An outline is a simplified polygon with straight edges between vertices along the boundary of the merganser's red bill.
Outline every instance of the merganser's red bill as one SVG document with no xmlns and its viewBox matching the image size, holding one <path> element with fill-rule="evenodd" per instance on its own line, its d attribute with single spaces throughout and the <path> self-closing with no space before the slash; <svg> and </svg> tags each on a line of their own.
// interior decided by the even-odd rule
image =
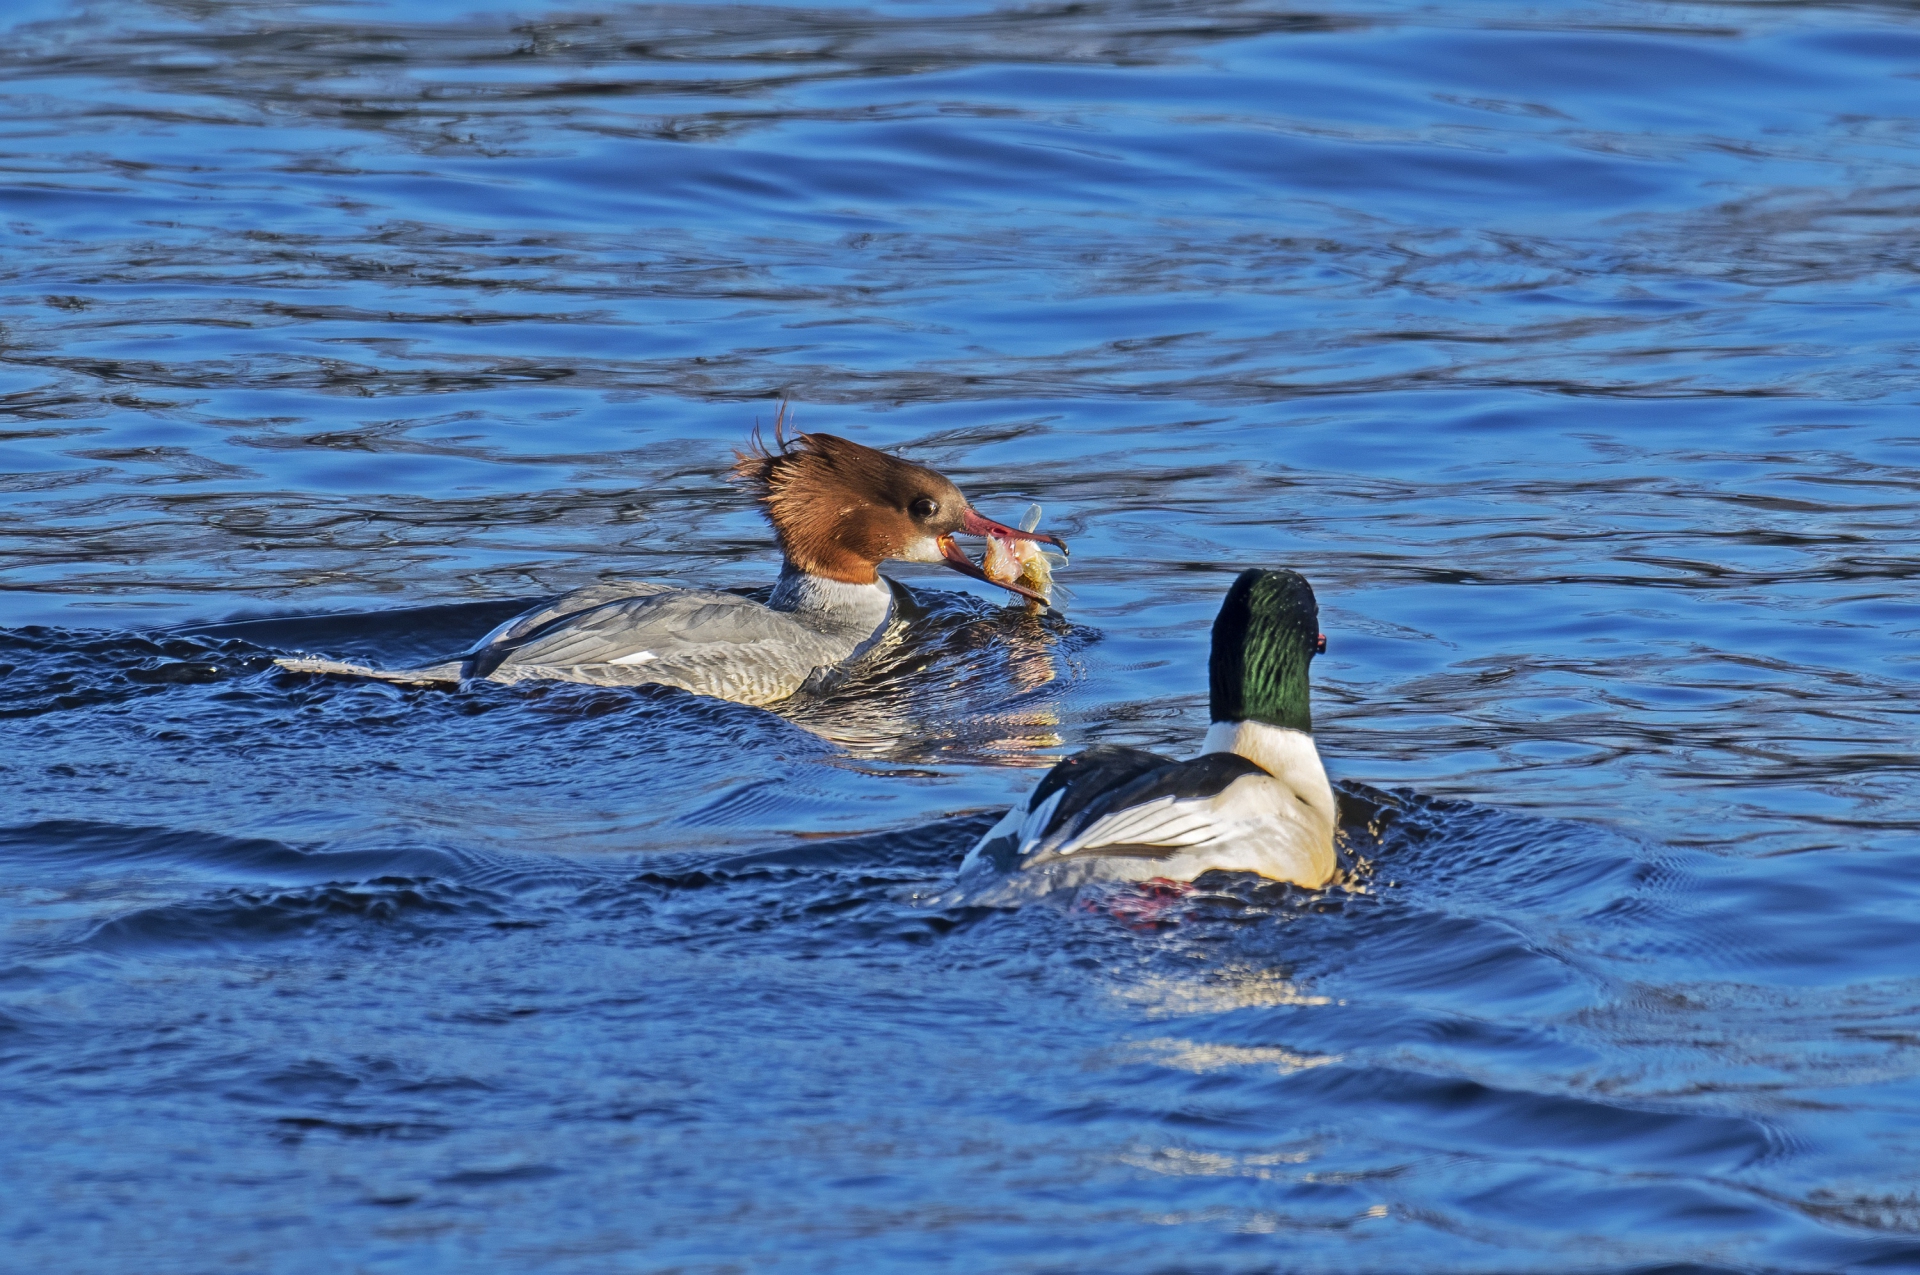
<svg viewBox="0 0 1920 1275">
<path fill-rule="evenodd" d="M 1060 549 L 1063 555 L 1071 556 L 1066 542 L 1050 534 L 1024 531 L 1013 528 L 986 518 L 969 508 L 963 512 L 961 531 L 967 534 L 982 536 L 997 536 L 1007 540 L 1022 540 L 1050 544 Z"/>
<path fill-rule="evenodd" d="M 993 584 L 1048 607 L 1052 601 L 1043 594 L 1018 583 L 994 578 L 957 546 L 950 535 L 939 536 L 937 543 L 948 566 L 964 575 Z M 961 531 L 967 534 L 996 537 L 1008 541 L 1023 540 L 1054 545 L 1064 553 L 1068 551 L 1065 541 L 1048 534 L 1022 531 L 991 520 L 968 509 L 963 513 Z"/>
</svg>

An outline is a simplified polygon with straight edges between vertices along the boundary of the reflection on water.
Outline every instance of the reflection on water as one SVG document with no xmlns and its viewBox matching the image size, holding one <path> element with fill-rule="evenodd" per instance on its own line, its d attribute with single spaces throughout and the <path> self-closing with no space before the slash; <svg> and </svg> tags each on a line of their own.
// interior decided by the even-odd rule
<svg viewBox="0 0 1920 1275">
<path fill-rule="evenodd" d="M 1298 1054 L 1284 1048 L 1220 1045 L 1175 1038 L 1154 1038 L 1136 1043 L 1137 1058 L 1165 1067 L 1201 1074 L 1236 1068 L 1251 1068 L 1284 1076 L 1309 1068 L 1337 1063 L 1339 1056 L 1314 1056 Z"/>
<path fill-rule="evenodd" d="M 1331 1004 L 1330 997 L 1308 994 L 1280 971 L 1270 968 L 1216 964 L 1196 976 L 1166 977 L 1141 977 L 1115 990 L 1151 1018 L 1252 1008 Z"/>
<path fill-rule="evenodd" d="M 1058 756 L 1035 754 L 1061 745 L 1059 703 L 1073 688 L 1055 683 L 1074 677 L 1077 652 L 1099 637 L 1053 611 L 1012 604 L 996 606 L 946 593 L 903 598 L 885 641 L 847 680 L 825 695 L 797 697 L 776 707 L 781 715 L 824 736 L 852 755 L 936 761 L 958 749 L 1016 766 L 1051 766 Z"/>
<path fill-rule="evenodd" d="M 1591 1269 L 1887 1270 L 1920 1263 L 1914 931 L 1916 549 L 1914 15 L 1896 6 L 1358 3 L 1312 13 L 1260 1 L 569 6 L 22 0 L 0 45 L 0 1083 L 12 1127 L 5 1242 L 32 1269 L 647 1269 L 1536 1270 L 1576 1251 Z M 913 595 L 895 646 L 851 684 L 765 712 L 661 691 L 535 685 L 432 692 L 286 675 L 270 659 L 294 650 L 400 666 L 440 657 L 535 599 L 604 578 L 763 589 L 778 567 L 765 525 L 722 477 L 730 449 L 788 396 L 803 426 L 906 449 L 1003 521 L 1036 500 L 1075 549 L 1064 613 L 1030 613 L 942 571 L 896 568 Z M 1010 914 L 926 907 L 971 839 L 1061 751 L 1103 741 L 1190 752 L 1204 729 L 1205 627 L 1235 571 L 1289 565 L 1315 581 L 1331 649 L 1316 665 L 1316 724 L 1343 799 L 1347 886 L 1319 895 L 1221 880 L 1182 900 L 1043 903 Z"/>
</svg>

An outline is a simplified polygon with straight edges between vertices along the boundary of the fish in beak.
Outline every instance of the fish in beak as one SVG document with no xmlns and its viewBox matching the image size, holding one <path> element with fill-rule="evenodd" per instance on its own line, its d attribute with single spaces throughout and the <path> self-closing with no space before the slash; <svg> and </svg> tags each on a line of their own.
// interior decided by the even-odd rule
<svg viewBox="0 0 1920 1275">
<path fill-rule="evenodd" d="M 1050 598 L 1018 582 L 996 578 L 970 559 L 954 541 L 951 533 L 940 536 L 937 542 L 946 564 L 959 573 L 1003 588 L 1045 606 L 1051 605 Z M 1066 542 L 1050 534 L 1019 530 L 986 518 L 968 508 L 963 513 L 960 531 L 965 534 L 995 538 L 1009 544 L 1020 541 L 1050 544 L 1066 555 L 1069 551 Z"/>
</svg>

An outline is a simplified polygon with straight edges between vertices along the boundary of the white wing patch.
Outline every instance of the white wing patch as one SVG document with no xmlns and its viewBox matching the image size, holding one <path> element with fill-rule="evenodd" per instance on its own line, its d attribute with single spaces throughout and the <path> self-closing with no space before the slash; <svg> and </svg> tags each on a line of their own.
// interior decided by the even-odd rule
<svg viewBox="0 0 1920 1275">
<path fill-rule="evenodd" d="M 655 660 L 659 658 L 655 652 L 642 650 L 608 661 L 608 663 L 619 665 L 641 665 Z"/>
<path fill-rule="evenodd" d="M 1027 814 L 1020 827 L 1018 840 L 1023 854 L 1040 838 L 1066 792 L 1064 785 L 1050 795 L 1039 807 Z"/>
<path fill-rule="evenodd" d="M 963 859 L 961 871 L 966 871 L 979 861 L 982 851 L 988 846 L 1005 837 L 1013 837 L 1023 855 L 1046 825 L 1064 793 L 1062 788 L 1050 796 L 1037 811 L 1029 812 L 1026 805 L 1032 795 L 1007 810 L 1001 819 L 978 840 Z"/>
<path fill-rule="evenodd" d="M 1064 854 L 1114 845 L 1145 845 L 1185 848 L 1203 844 L 1214 836 L 1218 819 L 1217 800 L 1164 797 L 1102 817 L 1056 853 Z"/>
<path fill-rule="evenodd" d="M 1171 852 L 1201 848 L 1239 835 L 1272 804 L 1280 786 L 1266 776 L 1245 775 L 1210 797 L 1163 797 L 1104 815 L 1052 853 L 1064 856 L 1114 846 L 1159 847 Z"/>
</svg>

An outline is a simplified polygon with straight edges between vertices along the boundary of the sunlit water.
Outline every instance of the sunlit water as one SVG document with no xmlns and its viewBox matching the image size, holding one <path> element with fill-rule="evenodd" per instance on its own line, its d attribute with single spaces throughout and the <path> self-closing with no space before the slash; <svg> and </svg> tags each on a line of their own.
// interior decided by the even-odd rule
<svg viewBox="0 0 1920 1275">
<path fill-rule="evenodd" d="M 9 1269 L 44 1271 L 1822 1271 L 1920 1266 L 1919 575 L 1920 17 L 1892 5 L 1378 5 L 1311 11 L 1250 2 L 577 7 L 24 2 L 0 46 L 0 1105 L 0 1239 Z M 721 478 L 731 448 L 786 395 L 805 425 L 907 450 L 1009 521 L 1036 499 L 1075 549 L 1065 614 L 1034 618 L 938 569 L 899 568 L 919 604 L 907 643 L 854 686 L 768 712 L 665 692 L 529 686 L 419 692 L 271 672 L 275 653 L 415 661 L 445 654 L 529 600 L 604 577 L 764 587 L 778 563 L 758 516 Z M 1190 750 L 1204 726 L 1205 627 L 1234 570 L 1292 565 L 1316 583 L 1331 652 L 1315 664 L 1318 738 L 1347 802 L 1354 887 L 1316 895 L 1228 880 L 1189 901 L 1058 900 L 1007 912 L 929 907 L 972 835 L 1061 752 L 1101 740 Z"/>
</svg>

